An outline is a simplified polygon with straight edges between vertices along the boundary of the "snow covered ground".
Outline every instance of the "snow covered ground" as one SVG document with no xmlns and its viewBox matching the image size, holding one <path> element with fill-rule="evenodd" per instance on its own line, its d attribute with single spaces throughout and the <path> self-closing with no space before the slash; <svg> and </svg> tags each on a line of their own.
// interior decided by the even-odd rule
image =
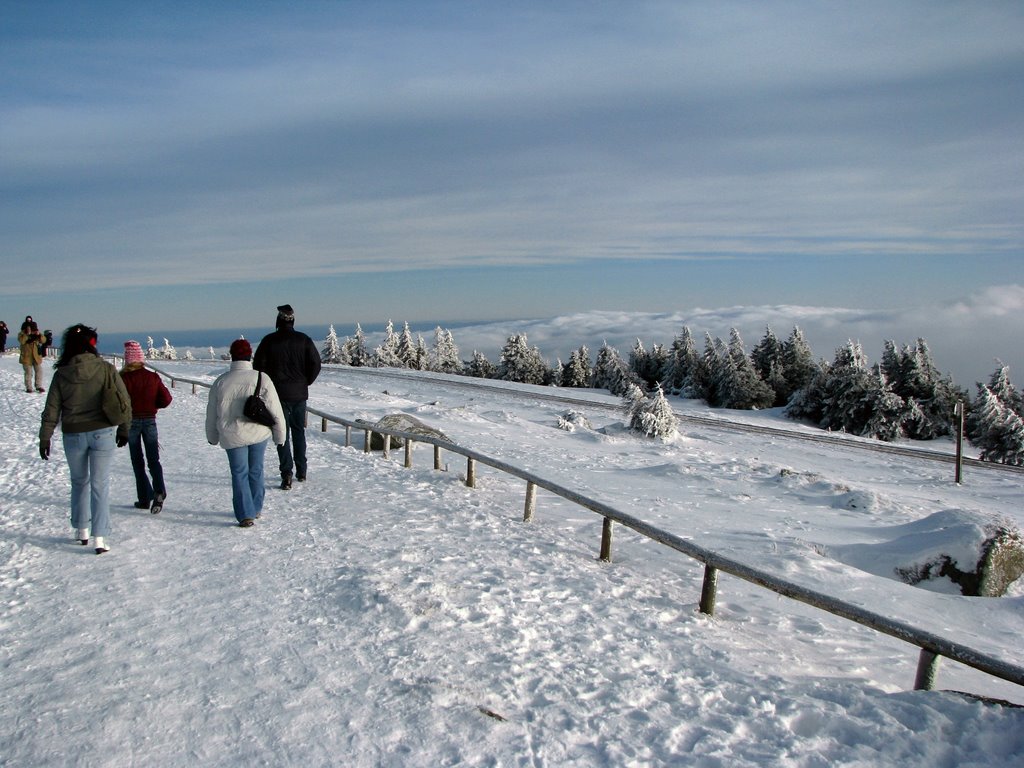
<svg viewBox="0 0 1024 768">
<path fill-rule="evenodd" d="M 412 467 L 344 444 L 344 431 L 310 420 L 310 477 L 289 492 L 269 490 L 263 517 L 252 530 L 234 526 L 225 454 L 202 436 L 206 393 L 180 384 L 158 422 L 170 498 L 158 517 L 137 509 L 127 450 L 114 463 L 112 552 L 102 556 L 72 542 L 68 516 L 68 475 L 58 437 L 49 463 L 38 458 L 36 437 L 43 396 L 23 392 L 16 356 L 0 360 L 0 438 L 6 470 L 0 480 L 0 764 L 118 766 L 385 765 L 1018 766 L 1024 763 L 1024 708 L 988 704 L 950 692 L 913 692 L 917 648 L 723 574 L 714 618 L 697 613 L 703 567 L 679 554 L 617 526 L 611 564 L 597 561 L 602 521 L 588 511 L 541 490 L 533 523 L 522 523 L 524 482 L 479 465 L 475 490 L 464 486 L 465 459 L 446 453 L 447 472 L 433 470 L 431 449 L 418 445 Z M 706 546 L 1012 661 L 1019 660 L 1024 626 L 1024 584 L 1001 599 L 962 598 L 946 583 L 916 589 L 881 575 L 917 552 L 921 529 L 956 522 L 963 547 L 973 534 L 963 523 L 1003 515 L 1023 528 L 1021 474 L 968 469 L 959 488 L 948 465 L 703 427 L 687 428 L 672 443 L 644 440 L 621 430 L 621 417 L 603 408 L 579 408 L 594 427 L 568 432 L 555 426 L 566 407 L 534 399 L 326 367 L 311 394 L 311 405 L 353 419 L 405 412 L 443 430 L 452 441 L 540 474 Z M 1024 689 L 943 660 L 937 685 L 1024 704 Z M 213 381 L 223 364 L 161 363 L 176 374 Z M 767 412 L 744 417 L 794 427 Z M 266 464 L 273 480 L 277 456 L 270 449 Z"/>
</svg>

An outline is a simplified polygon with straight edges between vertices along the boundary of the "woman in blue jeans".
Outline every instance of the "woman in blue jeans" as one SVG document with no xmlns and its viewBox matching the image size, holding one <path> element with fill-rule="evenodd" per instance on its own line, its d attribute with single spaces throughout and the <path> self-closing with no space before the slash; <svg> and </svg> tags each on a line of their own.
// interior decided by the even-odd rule
<svg viewBox="0 0 1024 768">
<path fill-rule="evenodd" d="M 167 494 L 159 451 L 158 434 L 156 419 L 157 411 L 166 407 L 172 402 L 172 396 L 157 373 L 145 368 L 142 347 L 136 340 L 125 341 L 124 366 L 120 375 L 130 396 L 132 405 L 132 419 L 127 440 L 135 478 L 137 495 L 136 508 L 147 509 L 154 515 L 161 512 Z"/>
<path fill-rule="evenodd" d="M 83 545 L 88 544 L 91 531 L 97 555 L 109 551 L 110 518 L 109 511 L 109 471 L 116 444 L 126 441 L 131 417 L 130 399 L 123 383 L 114 366 L 101 359 L 96 349 L 97 331 L 79 323 L 66 329 L 43 412 L 39 437 L 41 459 L 49 459 L 51 438 L 59 422 L 62 428 L 64 449 L 71 480 L 71 525 L 76 531 L 76 539 Z M 103 406 L 104 390 L 111 385 L 119 391 L 123 406 L 115 424 L 106 416 Z"/>
<path fill-rule="evenodd" d="M 261 514 L 265 492 L 263 465 L 267 441 L 272 438 L 277 446 L 285 442 L 286 430 L 282 408 L 275 388 L 269 376 L 259 374 L 252 368 L 252 346 L 244 339 L 238 339 L 230 345 L 231 368 L 215 380 L 209 394 L 206 417 L 206 430 L 208 442 L 212 445 L 219 445 L 226 450 L 231 474 L 233 511 L 239 526 L 250 527 Z M 261 397 L 276 420 L 272 428 L 250 420 L 242 413 L 246 399 L 255 392 L 258 384 Z"/>
</svg>

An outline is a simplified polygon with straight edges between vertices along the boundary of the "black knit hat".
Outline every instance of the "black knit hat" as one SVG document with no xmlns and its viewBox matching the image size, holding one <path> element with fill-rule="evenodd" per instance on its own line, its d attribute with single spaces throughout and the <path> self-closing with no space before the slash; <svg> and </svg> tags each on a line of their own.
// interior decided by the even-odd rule
<svg viewBox="0 0 1024 768">
<path fill-rule="evenodd" d="M 278 311 L 276 322 L 276 327 L 279 328 L 293 326 L 295 321 L 294 311 L 288 303 L 277 307 Z"/>
</svg>

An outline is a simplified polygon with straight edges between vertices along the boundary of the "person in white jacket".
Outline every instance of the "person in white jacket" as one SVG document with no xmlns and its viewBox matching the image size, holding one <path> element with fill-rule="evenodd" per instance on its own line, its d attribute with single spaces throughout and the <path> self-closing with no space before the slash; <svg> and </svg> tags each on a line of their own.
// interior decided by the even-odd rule
<svg viewBox="0 0 1024 768">
<path fill-rule="evenodd" d="M 233 510 L 240 527 L 252 526 L 261 513 L 265 494 L 263 465 L 265 449 L 270 438 L 279 446 L 285 444 L 286 428 L 284 415 L 276 389 L 268 376 L 260 377 L 251 364 L 252 352 L 251 345 L 244 339 L 238 339 L 230 345 L 231 363 L 229 371 L 217 378 L 210 389 L 206 417 L 206 436 L 211 445 L 219 445 L 226 450 L 231 474 Z M 276 421 L 273 427 L 268 427 L 247 418 L 242 412 L 246 400 L 254 391 L 260 378 L 260 395 Z"/>
</svg>

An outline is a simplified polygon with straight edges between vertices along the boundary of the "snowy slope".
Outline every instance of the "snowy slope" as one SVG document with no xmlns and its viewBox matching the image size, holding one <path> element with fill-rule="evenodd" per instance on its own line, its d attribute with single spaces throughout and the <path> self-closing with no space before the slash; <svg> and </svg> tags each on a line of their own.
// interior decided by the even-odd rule
<svg viewBox="0 0 1024 768">
<path fill-rule="evenodd" d="M 22 392 L 16 357 L 0 360 L 0 439 L 7 471 L 0 475 L 0 713 L 0 764 L 16 766 L 483 765 L 910 765 L 1010 766 L 1024 763 L 1024 709 L 990 705 L 952 693 L 911 691 L 918 649 L 723 575 L 714 619 L 696 613 L 702 573 L 699 564 L 618 528 L 611 564 L 596 561 L 601 521 L 589 512 L 542 491 L 533 523 L 522 524 L 523 482 L 481 467 L 476 490 L 465 487 L 463 459 L 447 455 L 448 472 L 433 471 L 430 451 L 420 445 L 412 469 L 344 444 L 344 432 L 310 423 L 310 480 L 289 492 L 269 491 L 264 515 L 253 530 L 233 525 L 226 457 L 202 437 L 206 390 L 180 387 L 158 422 L 170 498 L 159 517 L 133 509 L 134 484 L 126 450 L 115 463 L 112 553 L 99 557 L 70 540 L 67 470 L 57 438 L 51 462 L 38 459 L 36 435 L 43 397 Z M 907 528 L 940 513 L 969 517 L 1011 516 L 1022 527 L 1020 475 L 973 471 L 958 488 L 947 466 L 701 427 L 666 445 L 625 434 L 609 410 L 588 412 L 594 430 L 558 430 L 558 404 L 326 369 L 311 394 L 311 405 L 352 419 L 407 412 L 445 431 L 451 439 L 603 499 L 650 522 L 813 586 L 952 635 L 987 652 L 1017 659 L 1024 619 L 1022 590 L 988 601 L 910 587 L 864 569 L 868 560 L 905 557 L 896 543 Z M 1024 703 L 1024 689 L 944 661 L 938 685 Z M 212 382 L 223 366 L 179 363 L 162 366 Z M 272 479 L 277 459 L 271 448 L 266 461 Z"/>
</svg>

